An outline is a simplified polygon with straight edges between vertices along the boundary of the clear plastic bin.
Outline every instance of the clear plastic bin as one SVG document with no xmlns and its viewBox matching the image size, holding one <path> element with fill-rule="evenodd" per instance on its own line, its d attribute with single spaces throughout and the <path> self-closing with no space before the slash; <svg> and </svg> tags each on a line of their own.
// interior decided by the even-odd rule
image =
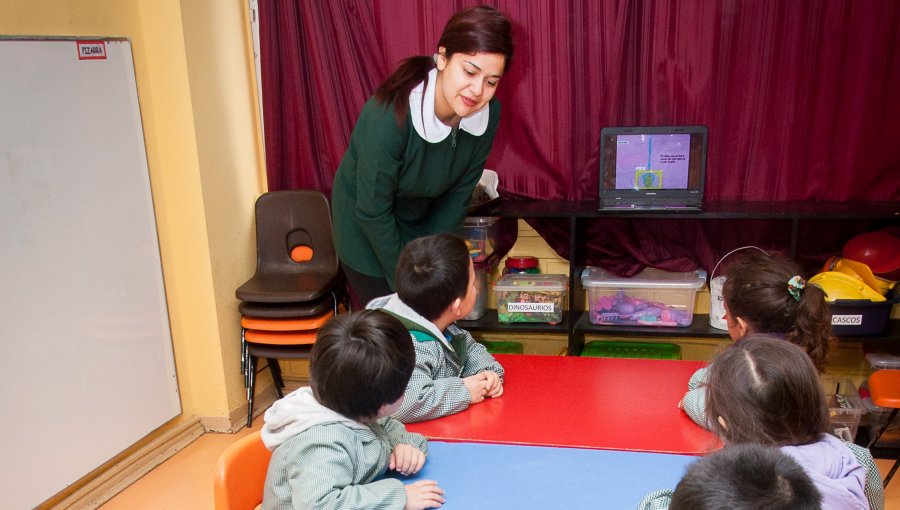
<svg viewBox="0 0 900 510">
<path fill-rule="evenodd" d="M 830 419 L 829 432 L 840 438 L 851 442 L 855 440 L 862 415 L 866 413 L 866 409 L 860 397 L 856 387 L 850 379 L 830 376 L 823 376 L 823 385 L 828 406 Z"/>
<path fill-rule="evenodd" d="M 496 256 L 479 262 L 474 262 L 476 300 L 472 310 L 462 320 L 478 320 L 486 313 L 489 294 L 489 284 L 491 273 L 497 264 Z"/>
<path fill-rule="evenodd" d="M 590 323 L 597 325 L 672 326 L 689 327 L 693 319 L 694 306 L 697 291 L 704 286 L 706 279 L 706 272 L 702 270 L 687 272 L 670 272 L 652 268 L 648 268 L 633 277 L 621 277 L 597 267 L 587 267 L 582 274 L 582 284 L 588 293 L 588 310 Z"/>
<path fill-rule="evenodd" d="M 496 230 L 497 217 L 466 217 L 463 228 L 459 233 L 466 241 L 473 261 L 478 262 L 485 260 L 493 253 L 497 237 Z"/>
<path fill-rule="evenodd" d="M 508 274 L 500 278 L 493 287 L 497 300 L 498 321 L 506 323 L 521 322 L 541 322 L 555 324 L 563 321 L 563 313 L 567 305 L 568 277 L 563 274 Z"/>
<path fill-rule="evenodd" d="M 900 369 L 900 355 L 877 352 L 866 353 L 865 357 L 870 364 L 875 369 Z"/>
</svg>

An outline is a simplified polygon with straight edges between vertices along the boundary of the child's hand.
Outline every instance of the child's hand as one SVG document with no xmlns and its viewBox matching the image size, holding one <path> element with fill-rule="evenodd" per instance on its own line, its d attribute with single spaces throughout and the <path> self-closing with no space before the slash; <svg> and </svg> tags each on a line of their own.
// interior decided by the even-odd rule
<svg viewBox="0 0 900 510">
<path fill-rule="evenodd" d="M 429 508 L 439 508 L 445 501 L 443 497 L 443 490 L 438 487 L 436 481 L 430 480 L 421 480 L 405 486 L 407 501 L 404 510 L 421 510 Z"/>
<path fill-rule="evenodd" d="M 465 378 L 463 378 L 463 382 L 470 394 L 471 403 L 477 403 L 483 401 L 487 394 L 488 378 L 485 371 Z"/>
<path fill-rule="evenodd" d="M 398 472 L 403 475 L 411 475 L 420 471 L 424 464 L 426 456 L 420 449 L 408 444 L 398 444 L 394 449 L 390 457 L 389 468 Z"/>
<path fill-rule="evenodd" d="M 499 375 L 495 372 L 487 370 L 483 372 L 487 376 L 486 393 L 486 397 L 500 397 L 503 393 L 503 384 Z"/>
</svg>

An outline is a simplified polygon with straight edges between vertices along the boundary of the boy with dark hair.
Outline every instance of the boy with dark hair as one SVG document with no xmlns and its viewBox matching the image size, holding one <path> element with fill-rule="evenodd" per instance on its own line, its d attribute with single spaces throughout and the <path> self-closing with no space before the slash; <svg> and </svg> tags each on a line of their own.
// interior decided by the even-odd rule
<svg viewBox="0 0 900 510">
<path fill-rule="evenodd" d="M 459 412 L 487 397 L 498 397 L 502 395 L 504 370 L 483 345 L 476 342 L 469 333 L 454 323 L 468 314 L 474 305 L 476 296 L 474 267 L 465 242 L 460 238 L 450 234 L 437 234 L 416 239 L 408 243 L 400 255 L 396 272 L 397 293 L 373 300 L 367 306 L 371 309 L 380 309 L 398 318 L 409 331 L 416 354 L 415 368 L 409 382 L 404 400 L 394 417 L 405 423 L 431 419 Z"/>
<path fill-rule="evenodd" d="M 821 495 L 805 470 L 792 458 L 778 449 L 755 444 L 740 444 L 727 447 L 691 464 L 686 473 L 674 491 L 658 491 L 644 498 L 639 505 L 638 510 L 710 510 L 726 508 L 732 510 L 817 510 L 821 508 Z"/>
<path fill-rule="evenodd" d="M 415 362 L 415 353 L 409 342 L 408 332 L 399 321 L 385 313 L 369 310 L 334 317 L 319 330 L 310 363 L 310 386 L 298 389 L 276 402 L 265 414 L 265 423 L 261 432 L 264 444 L 273 452 L 267 475 L 262 508 L 268 510 L 323 508 L 359 509 L 374 508 L 415 510 L 440 507 L 443 502 L 443 492 L 434 481 L 426 480 L 405 485 L 398 479 L 382 477 L 389 468 L 407 476 L 416 473 L 424 466 L 427 450 L 427 440 L 419 434 L 407 432 L 404 426 L 390 416 L 399 406 Z"/>
</svg>

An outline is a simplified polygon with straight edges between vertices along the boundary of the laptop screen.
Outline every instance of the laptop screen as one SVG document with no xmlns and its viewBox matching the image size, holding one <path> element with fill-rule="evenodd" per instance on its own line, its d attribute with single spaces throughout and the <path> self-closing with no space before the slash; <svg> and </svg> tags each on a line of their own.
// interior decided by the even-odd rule
<svg viewBox="0 0 900 510">
<path fill-rule="evenodd" d="M 704 188 L 706 151 L 707 147 L 707 129 L 703 126 L 673 126 L 669 127 L 606 127 L 601 132 L 600 186 L 601 207 L 665 208 L 670 207 L 700 207 Z"/>
</svg>

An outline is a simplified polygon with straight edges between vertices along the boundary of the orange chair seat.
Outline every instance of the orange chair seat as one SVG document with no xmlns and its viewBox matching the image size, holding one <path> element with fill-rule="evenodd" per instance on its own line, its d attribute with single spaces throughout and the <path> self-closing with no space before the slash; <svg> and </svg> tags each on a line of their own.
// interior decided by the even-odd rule
<svg viewBox="0 0 900 510">
<path fill-rule="evenodd" d="M 257 431 L 240 439 L 231 445 L 223 452 L 218 460 L 214 480 L 215 510 L 245 510 L 254 508 L 262 502 L 265 480 L 271 453 L 265 446 L 261 439 L 260 432 Z"/>
<path fill-rule="evenodd" d="M 875 371 L 869 378 L 869 386 L 872 402 L 879 407 L 896 408 L 900 408 L 900 370 L 894 370 L 888 369 Z"/>
<path fill-rule="evenodd" d="M 314 344 L 316 337 L 317 330 L 307 331 L 266 331 L 252 330 L 248 329 L 245 333 L 246 341 L 251 343 L 277 345 L 301 345 Z"/>
<path fill-rule="evenodd" d="M 329 319 L 333 317 L 333 311 L 330 310 L 320 315 L 311 317 L 277 318 L 266 318 L 247 316 L 242 316 L 241 321 L 241 326 L 246 329 L 251 330 L 274 331 L 295 331 L 316 330 L 323 326 Z"/>
</svg>

